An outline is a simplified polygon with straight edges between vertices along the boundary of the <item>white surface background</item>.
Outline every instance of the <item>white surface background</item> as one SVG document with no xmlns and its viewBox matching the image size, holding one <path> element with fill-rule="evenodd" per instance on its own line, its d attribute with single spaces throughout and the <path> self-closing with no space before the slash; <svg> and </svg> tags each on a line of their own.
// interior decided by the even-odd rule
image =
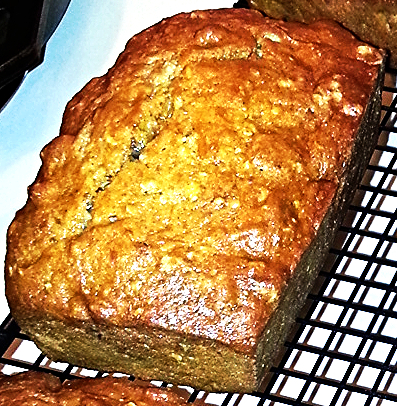
<svg viewBox="0 0 397 406">
<path fill-rule="evenodd" d="M 27 186 L 33 182 L 40 166 L 39 154 L 42 147 L 58 134 L 65 105 L 92 77 L 104 74 L 112 65 L 130 37 L 164 18 L 180 12 L 211 8 L 232 7 L 235 1 L 225 0 L 154 0 L 147 2 L 140 0 L 110 0 L 102 1 L 72 0 L 64 17 L 55 33 L 48 42 L 43 64 L 28 74 L 19 90 L 0 114 L 0 273 L 0 323 L 9 312 L 4 293 L 3 265 L 6 247 L 6 231 L 17 210 L 23 206 L 27 197 Z"/>
</svg>

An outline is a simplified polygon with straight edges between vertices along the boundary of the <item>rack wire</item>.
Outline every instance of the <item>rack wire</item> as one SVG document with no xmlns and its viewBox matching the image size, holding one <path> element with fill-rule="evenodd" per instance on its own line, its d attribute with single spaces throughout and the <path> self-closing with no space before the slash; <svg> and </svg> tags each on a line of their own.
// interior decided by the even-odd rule
<svg viewBox="0 0 397 406">
<path fill-rule="evenodd" d="M 229 393 L 221 394 L 199 392 L 187 387 L 189 403 L 200 400 L 213 405 L 235 406 L 302 405 L 338 406 L 384 406 L 397 405 L 397 276 L 397 104 L 396 71 L 388 70 L 383 91 L 383 116 L 380 128 L 379 141 L 362 182 L 358 189 L 325 264 L 319 276 L 317 285 L 308 298 L 307 305 L 296 322 L 296 330 L 285 344 L 284 353 L 279 362 L 272 367 L 269 377 L 262 389 L 255 393 L 243 395 Z M 10 314 L 0 326 L 0 371 L 7 374 L 27 370 L 45 371 L 58 376 L 62 380 L 85 376 L 100 376 L 99 372 L 79 368 L 70 364 L 50 362 L 19 329 Z M 160 386 L 168 386 L 162 382 L 153 382 Z"/>
</svg>

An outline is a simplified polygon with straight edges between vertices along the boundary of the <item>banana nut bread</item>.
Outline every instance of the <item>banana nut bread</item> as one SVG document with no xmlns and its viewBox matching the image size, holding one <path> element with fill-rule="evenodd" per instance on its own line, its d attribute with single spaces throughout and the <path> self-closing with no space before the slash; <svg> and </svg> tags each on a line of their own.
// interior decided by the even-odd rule
<svg viewBox="0 0 397 406">
<path fill-rule="evenodd" d="M 9 376 L 0 374 L 0 405 L 9 406 L 51 405 L 74 406 L 157 406 L 165 405 L 170 406 L 180 406 L 187 403 L 184 398 L 168 388 L 159 388 L 154 386 L 138 384 L 127 379 L 108 376 L 104 378 L 85 378 L 62 382 L 56 377 L 47 373 L 29 371 Z"/>
<path fill-rule="evenodd" d="M 311 26 L 269 20 L 254 10 L 226 9 L 192 12 L 171 17 L 133 37 L 107 75 L 94 79 L 70 101 L 65 111 L 60 135 L 42 150 L 42 167 L 29 192 L 28 201 L 9 227 L 6 261 L 6 292 L 13 317 L 48 357 L 99 370 L 127 372 L 143 379 L 156 379 L 213 391 L 246 392 L 255 390 L 285 337 L 314 280 L 343 213 L 370 156 L 377 134 L 384 53 L 358 41 L 335 23 L 318 23 Z"/>
<path fill-rule="evenodd" d="M 269 16 L 274 18 L 307 23 L 311 23 L 323 19 L 331 19 L 337 21 L 345 27 L 350 30 L 362 40 L 370 43 L 373 45 L 390 51 L 390 66 L 397 69 L 397 2 L 393 0 L 310 0 L 247 0 L 250 7 L 263 11 Z"/>
</svg>

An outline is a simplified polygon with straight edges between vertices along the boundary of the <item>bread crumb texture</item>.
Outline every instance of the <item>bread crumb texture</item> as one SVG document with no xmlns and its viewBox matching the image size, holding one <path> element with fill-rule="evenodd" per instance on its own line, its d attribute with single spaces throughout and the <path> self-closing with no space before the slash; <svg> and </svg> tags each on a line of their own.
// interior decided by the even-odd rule
<svg viewBox="0 0 397 406">
<path fill-rule="evenodd" d="M 322 22 L 308 27 L 270 20 L 253 10 L 233 9 L 181 14 L 165 20 L 133 37 L 113 67 L 102 77 L 93 79 L 67 106 L 60 135 L 42 150 L 42 167 L 35 182 L 29 189 L 29 200 L 8 229 L 7 292 L 15 317 L 21 320 L 39 314 L 68 323 L 110 325 L 128 329 L 143 327 L 176 332 L 184 337 L 198 337 L 214 340 L 245 354 L 253 354 L 270 315 L 277 306 L 281 292 L 316 233 L 335 192 L 350 156 L 351 146 L 382 59 L 378 51 L 359 42 L 335 24 Z M 178 363 L 181 353 L 174 352 L 174 361 Z"/>
</svg>

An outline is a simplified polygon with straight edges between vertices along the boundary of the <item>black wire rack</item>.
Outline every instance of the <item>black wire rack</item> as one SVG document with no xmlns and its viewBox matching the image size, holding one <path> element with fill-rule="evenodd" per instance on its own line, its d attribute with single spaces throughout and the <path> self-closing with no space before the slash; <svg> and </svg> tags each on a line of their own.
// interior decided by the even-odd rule
<svg viewBox="0 0 397 406">
<path fill-rule="evenodd" d="M 397 268 L 397 105 L 396 71 L 388 70 L 383 90 L 382 117 L 378 143 L 363 180 L 359 187 L 319 277 L 317 285 L 308 298 L 307 305 L 297 320 L 294 332 L 285 344 L 282 358 L 271 370 L 268 379 L 260 391 L 243 395 L 229 393 L 217 394 L 200 392 L 185 387 L 189 394 L 188 402 L 203 401 L 212 405 L 229 406 L 304 405 L 337 406 L 382 406 L 397 405 Z M 9 314 L 0 327 L 0 371 L 7 374 L 27 370 L 45 371 L 58 376 L 62 380 L 85 376 L 101 376 L 99 372 L 79 368 L 70 364 L 50 362 L 20 330 Z M 154 382 L 161 387 L 167 383 Z"/>
</svg>

